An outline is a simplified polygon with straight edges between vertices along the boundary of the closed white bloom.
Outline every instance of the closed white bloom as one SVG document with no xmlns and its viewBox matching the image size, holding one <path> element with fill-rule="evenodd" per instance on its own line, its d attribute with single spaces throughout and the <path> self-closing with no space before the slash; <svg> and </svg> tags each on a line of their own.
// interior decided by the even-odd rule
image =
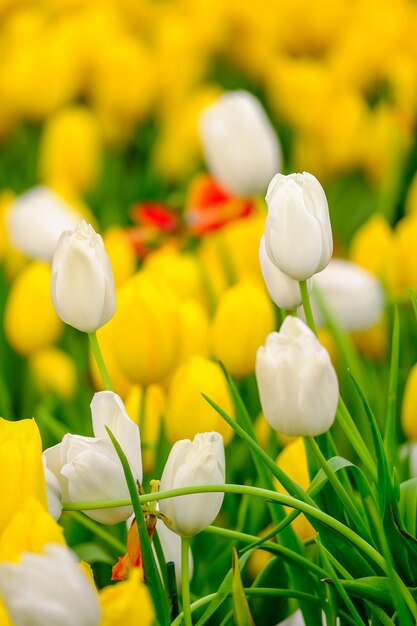
<svg viewBox="0 0 417 626">
<path fill-rule="evenodd" d="M 274 130 L 260 102 L 251 94 L 245 91 L 226 92 L 215 102 L 204 110 L 199 120 L 199 131 L 203 149 L 209 170 L 222 187 L 232 195 L 247 196 L 264 192 L 273 175 L 281 166 L 281 148 Z"/>
<path fill-rule="evenodd" d="M 98 595 L 92 584 L 77 562 L 72 552 L 61 545 L 49 544 L 42 554 L 24 553 L 19 563 L 8 563 L 4 562 L 0 564 L 0 594 L 6 605 L 14 626 L 85 626 L 99 626 L 101 618 Z"/>
<path fill-rule="evenodd" d="M 44 469 L 47 497 L 48 511 L 53 518 L 57 521 L 60 517 L 62 513 L 62 495 L 60 485 L 58 480 L 54 473 L 47 467 L 46 457 L 42 454 L 42 458 Z"/>
<path fill-rule="evenodd" d="M 261 404 L 266 418 L 272 428 L 287 435 L 296 436 L 315 436 L 323 433 L 331 427 L 335 417 L 338 400 L 338 380 L 328 353 L 305 323 L 297 318 L 289 316 L 284 321 L 279 332 L 268 334 L 265 345 L 258 349 L 256 363 L 256 375 Z"/>
<path fill-rule="evenodd" d="M 302 613 L 300 609 L 298 609 L 288 617 L 276 625 L 279 626 L 306 626 L 306 624 Z M 322 614 L 322 622 L 323 626 L 326 626 L 327 622 L 324 612 Z M 336 626 L 340 626 L 340 618 L 336 618 Z"/>
<path fill-rule="evenodd" d="M 15 248 L 31 258 L 50 262 L 52 258 L 59 239 L 64 230 L 73 229 L 80 220 L 80 215 L 55 192 L 45 186 L 37 186 L 19 196 L 13 201 L 8 210 L 6 221 L 7 232 L 11 243 Z"/>
<path fill-rule="evenodd" d="M 360 330 L 369 328 L 378 322 L 383 313 L 385 301 L 384 294 L 380 281 L 369 272 L 349 260 L 333 259 L 325 269 L 315 277 L 315 288 L 320 291 L 330 312 L 346 331 Z M 323 323 L 318 307 L 314 302 L 314 293 L 312 303 L 315 321 L 319 325 Z"/>
<path fill-rule="evenodd" d="M 299 282 L 289 277 L 276 267 L 269 257 L 266 250 L 265 243 L 265 237 L 263 236 L 260 241 L 259 254 L 261 269 L 264 280 L 270 296 L 274 303 L 279 307 L 286 310 L 294 310 L 301 305 L 302 299 Z M 309 293 L 311 293 L 313 282 L 311 278 L 307 282 Z"/>
<path fill-rule="evenodd" d="M 130 498 L 122 466 L 115 449 L 105 429 L 105 425 L 109 426 L 125 453 L 135 479 L 138 483 L 142 483 L 142 466 L 139 430 L 136 424 L 128 417 L 121 399 L 112 392 L 100 392 L 95 395 L 91 405 L 93 417 L 93 427 L 95 438 L 69 434 L 65 435 L 61 443 L 48 449 L 44 453 L 48 467 L 58 479 L 63 499 L 75 502 L 92 502 L 100 500 L 121 499 Z M 132 506 L 125 506 L 106 509 L 89 510 L 84 512 L 91 518 L 106 524 L 114 524 L 127 519 L 132 513 Z"/>
<path fill-rule="evenodd" d="M 225 484 L 225 459 L 223 439 L 221 435 L 215 432 L 197 434 L 192 441 L 188 439 L 178 441 L 171 450 L 162 475 L 160 487 L 161 491 L 185 487 L 199 486 L 208 484 L 221 485 Z M 172 524 L 173 529 L 184 537 L 192 536 L 200 532 L 212 523 L 217 516 L 222 505 L 224 493 L 200 493 L 161 500 L 159 504 L 159 510 Z"/>
<path fill-rule="evenodd" d="M 83 221 L 72 231 L 65 231 L 60 238 L 52 262 L 51 287 L 51 298 L 56 311 L 63 321 L 79 330 L 86 332 L 94 332 L 112 318 L 116 309 L 116 299 L 113 275 L 110 261 L 104 247 L 102 237 L 95 232 L 92 226 Z"/>
<path fill-rule="evenodd" d="M 267 252 L 272 262 L 285 274 L 297 281 L 305 280 L 324 269 L 332 256 L 333 244 L 328 205 L 324 191 L 318 180 L 310 173 L 296 174 L 285 176 L 281 174 L 276 174 L 270 183 L 266 197 L 268 208 L 268 213 L 265 225 L 265 243 Z"/>
</svg>

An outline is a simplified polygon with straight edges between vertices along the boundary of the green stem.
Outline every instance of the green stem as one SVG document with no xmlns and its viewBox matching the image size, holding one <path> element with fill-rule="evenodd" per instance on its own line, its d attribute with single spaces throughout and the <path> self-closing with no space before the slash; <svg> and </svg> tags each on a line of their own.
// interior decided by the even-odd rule
<svg viewBox="0 0 417 626">
<path fill-rule="evenodd" d="M 331 528 L 361 550 L 379 567 L 386 573 L 386 561 L 370 544 L 341 522 L 315 507 L 305 502 L 300 501 L 291 496 L 264 489 L 246 485 L 224 484 L 226 485 L 210 485 L 186 487 L 138 496 L 140 503 L 150 502 L 185 495 L 200 493 L 231 493 L 243 495 L 247 494 L 284 505 L 298 510 Z M 86 510 L 102 508 L 110 508 L 114 506 L 126 506 L 130 504 L 129 498 L 121 500 L 81 503 L 64 503 L 63 510 Z"/>
<path fill-rule="evenodd" d="M 111 382 L 100 348 L 96 332 L 88 333 L 88 336 L 93 354 L 100 372 L 104 385 L 105 389 L 112 391 L 112 386 Z"/>
<path fill-rule="evenodd" d="M 126 548 L 125 544 L 120 541 L 115 537 L 105 530 L 102 525 L 94 521 L 90 518 L 78 511 L 69 511 L 68 514 L 80 524 L 92 532 L 98 537 L 104 540 L 108 545 L 112 547 L 116 550 L 118 555 L 124 554 L 126 552 Z"/>
<path fill-rule="evenodd" d="M 302 303 L 307 324 L 316 336 L 317 334 L 317 330 L 315 324 L 311 306 L 309 294 L 308 292 L 307 281 L 299 281 L 300 290 L 302 298 Z"/>
<path fill-rule="evenodd" d="M 192 626 L 191 603 L 190 593 L 189 570 L 188 564 L 189 564 L 188 558 L 189 554 L 189 545 L 190 541 L 189 538 L 181 537 L 181 572 L 182 594 L 183 614 L 185 626 Z"/>
</svg>

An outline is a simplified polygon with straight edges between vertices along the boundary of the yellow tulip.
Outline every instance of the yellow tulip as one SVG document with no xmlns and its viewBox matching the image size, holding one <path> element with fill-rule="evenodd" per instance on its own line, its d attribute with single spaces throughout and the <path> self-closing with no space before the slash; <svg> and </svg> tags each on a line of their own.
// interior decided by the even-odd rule
<svg viewBox="0 0 417 626">
<path fill-rule="evenodd" d="M 209 319 L 204 307 L 196 300 L 190 299 L 181 302 L 179 306 L 180 323 L 181 329 L 180 331 L 181 335 L 178 359 L 178 363 L 183 363 L 191 356 L 197 354 L 205 357 L 209 357 Z"/>
<path fill-rule="evenodd" d="M 54 181 L 61 181 L 75 192 L 82 194 L 92 188 L 96 183 L 99 171 L 100 149 L 100 141 L 98 125 L 96 119 L 92 113 L 86 109 L 79 106 L 72 106 L 60 110 L 48 119 L 43 129 L 40 150 L 40 178 L 47 183 Z"/>
<path fill-rule="evenodd" d="M 352 240 L 349 255 L 351 260 L 366 269 L 380 278 L 386 286 L 390 289 L 394 288 L 398 283 L 398 278 L 399 270 L 397 263 L 394 234 L 385 218 L 380 214 L 374 214 L 356 233 Z"/>
<path fill-rule="evenodd" d="M 178 298 L 194 298 L 198 300 L 203 300 L 201 279 L 198 265 L 194 256 L 188 253 L 183 253 L 175 249 L 174 245 L 167 245 L 151 253 L 147 258 L 144 265 L 147 273 L 158 283 L 163 283 L 173 291 Z"/>
<path fill-rule="evenodd" d="M 244 376 L 253 372 L 255 368 L 256 353 L 259 346 L 263 344 L 267 335 L 274 330 L 275 322 L 273 306 L 264 289 L 254 283 L 245 281 L 227 290 L 220 299 L 211 327 L 211 343 L 213 352 L 216 358 L 221 360 L 232 376 Z"/>
<path fill-rule="evenodd" d="M 52 344 L 60 337 L 62 330 L 62 323 L 55 311 L 50 298 L 50 279 L 51 271 L 49 266 L 42 262 L 33 262 L 22 270 L 12 285 L 6 304 L 4 320 L 6 337 L 13 348 L 21 354 L 26 355 Z"/>
<path fill-rule="evenodd" d="M 135 252 L 131 243 L 128 239 L 123 229 L 114 225 L 106 231 L 103 237 L 105 248 L 110 259 L 116 288 L 120 287 L 133 275 L 136 269 L 137 260 Z"/>
<path fill-rule="evenodd" d="M 125 405 L 128 415 L 141 427 L 142 461 L 144 473 L 149 473 L 153 471 L 155 464 L 156 447 L 160 433 L 161 423 L 165 408 L 166 396 L 163 386 L 154 384 L 147 387 L 146 392 L 143 423 L 144 427 L 139 423 L 143 390 L 144 389 L 137 385 L 132 386 L 125 400 Z"/>
<path fill-rule="evenodd" d="M 42 394 L 46 394 L 49 391 L 54 391 L 62 398 L 68 400 L 74 397 L 77 386 L 77 374 L 76 365 L 73 358 L 61 349 L 52 346 L 41 349 L 30 355 L 29 360 L 29 365 L 36 383 Z"/>
<path fill-rule="evenodd" d="M 305 490 L 309 487 L 310 482 L 306 457 L 303 439 L 300 437 L 291 442 L 281 451 L 276 460 L 277 465 L 295 482 Z M 316 533 L 310 523 L 302 513 L 291 523 L 294 530 L 303 540 Z M 284 493 L 288 493 L 279 482 L 275 481 L 277 491 Z M 287 512 L 291 512 L 291 509 L 287 508 Z"/>
<path fill-rule="evenodd" d="M 2 599 L 0 597 L 0 626 L 13 626 L 13 624 L 6 609 L 5 605 Z"/>
<path fill-rule="evenodd" d="M 226 445 L 230 440 L 234 432 L 202 396 L 202 392 L 212 399 L 233 418 L 234 414 L 233 404 L 223 372 L 218 364 L 200 356 L 192 356 L 177 370 L 172 379 L 168 395 L 165 419 L 165 432 L 170 442 L 174 443 L 178 440 L 187 438 L 193 439 L 196 434 L 201 432 L 216 431 L 222 435 Z"/>
<path fill-rule="evenodd" d="M 133 381 L 139 384 L 148 384 L 162 381 L 173 369 L 177 363 L 180 337 L 180 325 L 178 304 L 172 293 L 163 285 L 156 284 L 148 274 L 142 272 L 132 277 L 120 290 L 118 296 L 118 306 L 115 316 L 111 322 L 113 349 L 116 360 L 122 372 Z"/>
<path fill-rule="evenodd" d="M 99 344 L 114 391 L 123 398 L 125 398 L 133 383 L 125 374 L 118 363 L 115 356 L 113 346 L 113 335 L 114 317 L 110 322 L 98 329 L 97 336 Z M 90 351 L 90 370 L 94 385 L 97 390 L 106 390 L 98 366 L 91 350 Z"/>
<path fill-rule="evenodd" d="M 404 392 L 401 419 L 404 432 L 408 438 L 417 441 L 417 362 L 411 369 L 408 376 Z"/>
<path fill-rule="evenodd" d="M 148 589 L 141 579 L 141 571 L 137 568 L 133 568 L 130 572 L 128 580 L 103 588 L 100 593 L 100 600 L 102 611 L 102 619 L 100 626 L 136 626 L 139 624 L 142 626 L 153 626 L 155 618 L 154 610 Z"/>
<path fill-rule="evenodd" d="M 39 430 L 34 420 L 25 419 L 14 423 L 0 418 L 0 493 L 2 493 L 2 504 L 0 508 L 0 535 L 28 498 L 35 498 L 47 509 L 44 473 L 42 461 L 42 448 Z"/>
<path fill-rule="evenodd" d="M 222 237 L 224 246 L 225 246 L 230 257 L 230 262 L 233 266 L 233 270 L 238 280 L 247 279 L 253 279 L 263 285 L 263 280 L 259 260 L 259 243 L 263 234 L 266 215 L 262 212 L 248 217 L 230 222 L 222 231 L 218 233 L 218 237 Z"/>
<path fill-rule="evenodd" d="M 38 500 L 29 497 L 24 503 L 22 507 L 14 516 L 9 524 L 5 529 L 0 538 L 0 561 L 18 562 L 23 552 L 42 553 L 44 547 L 50 543 L 57 543 L 65 546 L 66 544 L 63 533 L 63 528 L 47 513 Z"/>
</svg>

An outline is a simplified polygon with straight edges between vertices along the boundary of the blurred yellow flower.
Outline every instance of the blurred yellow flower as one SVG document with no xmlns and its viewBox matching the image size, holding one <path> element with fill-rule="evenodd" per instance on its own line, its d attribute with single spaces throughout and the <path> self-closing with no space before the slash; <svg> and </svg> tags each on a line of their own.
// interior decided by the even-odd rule
<svg viewBox="0 0 417 626">
<path fill-rule="evenodd" d="M 204 299 L 199 268 L 194 255 L 189 253 L 183 253 L 176 249 L 175 244 L 169 244 L 160 248 L 149 254 L 145 261 L 144 266 L 149 276 L 156 282 L 160 284 L 163 283 L 173 291 L 178 298 L 194 298 L 198 300 Z"/>
<path fill-rule="evenodd" d="M 51 390 L 56 393 L 62 398 L 66 400 L 73 398 L 77 387 L 77 371 L 75 361 L 69 354 L 58 348 L 52 346 L 40 349 L 29 356 L 29 366 L 39 391 L 44 394 Z"/>
<path fill-rule="evenodd" d="M 225 366 L 232 376 L 243 376 L 248 375 L 254 371 L 257 350 L 264 342 L 267 335 L 274 330 L 275 326 L 274 308 L 265 290 L 251 281 L 243 281 L 228 289 L 221 297 L 211 326 L 211 342 L 213 353 Z"/>
<path fill-rule="evenodd" d="M 197 355 L 209 357 L 209 318 L 203 306 L 196 300 L 189 298 L 179 303 L 180 327 L 180 341 L 178 357 L 178 364 L 185 362 L 190 356 Z"/>
<path fill-rule="evenodd" d="M 0 509 L 0 536 L 14 516 L 21 508 L 28 498 L 36 498 L 45 509 L 47 508 L 44 472 L 42 461 L 42 448 L 39 430 L 34 420 L 27 419 L 16 422 L 11 422 L 0 418 L 0 491 L 2 495 L 2 505 Z"/>
<path fill-rule="evenodd" d="M 398 288 L 417 288 L 417 256 L 415 252 L 415 248 L 417 239 L 417 214 L 411 214 L 402 218 L 397 224 L 395 230 L 395 241 L 398 265 L 401 270 L 398 275 Z"/>
<path fill-rule="evenodd" d="M 116 288 L 120 287 L 132 276 L 136 269 L 137 261 L 135 252 L 132 244 L 127 237 L 124 230 L 120 227 L 116 226 L 112 226 L 104 233 L 103 238 L 106 250 L 111 262 L 115 284 Z"/>
<path fill-rule="evenodd" d="M 28 498 L 14 516 L 0 537 L 0 561 L 19 562 L 22 552 L 42 553 L 43 549 L 47 544 L 52 543 L 66 545 L 62 528 L 41 505 L 39 501 L 33 498 Z"/>
<path fill-rule="evenodd" d="M 377 323 L 369 329 L 353 332 L 351 336 L 360 353 L 376 361 L 381 361 L 386 357 L 389 343 L 389 337 L 388 320 L 384 314 Z"/>
<path fill-rule="evenodd" d="M 153 384 L 146 387 L 145 403 L 143 419 L 144 428 L 140 421 L 140 416 L 143 393 L 143 388 L 138 385 L 133 385 L 126 397 L 125 402 L 126 410 L 131 419 L 137 423 L 140 427 L 140 431 L 142 450 L 142 463 L 144 473 L 149 473 L 153 471 L 155 464 L 156 447 L 158 442 L 163 415 L 165 410 L 166 398 L 166 393 L 161 385 Z"/>
<path fill-rule="evenodd" d="M 186 438 L 193 439 L 198 432 L 218 431 L 223 437 L 226 445 L 230 440 L 233 434 L 232 429 L 208 403 L 202 396 L 202 392 L 212 399 L 227 413 L 232 417 L 234 416 L 234 409 L 228 386 L 220 366 L 216 363 L 200 356 L 193 356 L 178 368 L 172 379 L 168 395 L 165 417 L 165 431 L 170 443 Z"/>
<path fill-rule="evenodd" d="M 12 347 L 18 352 L 25 355 L 50 345 L 58 340 L 62 331 L 62 324 L 53 307 L 50 296 L 50 279 L 51 271 L 49 265 L 43 262 L 33 262 L 22 270 L 13 283 L 9 292 L 4 315 L 5 334 Z"/>
<path fill-rule="evenodd" d="M 309 487 L 310 482 L 303 438 L 299 437 L 290 443 L 281 451 L 276 460 L 277 465 L 295 482 L 305 490 Z M 292 526 L 296 533 L 303 539 L 310 537 L 316 532 L 303 514 L 301 514 L 292 522 Z M 275 481 L 277 491 L 284 493 L 288 493 L 279 482 Z M 287 508 L 287 513 L 292 511 Z"/>
<path fill-rule="evenodd" d="M 81 195 L 95 185 L 99 172 L 100 151 L 101 151 L 99 131 L 97 121 L 93 114 L 87 109 L 80 106 L 70 106 L 59 111 L 49 118 L 44 126 L 41 142 L 39 159 L 40 163 L 39 167 L 41 180 L 47 184 L 52 184 L 57 181 Z"/>
<path fill-rule="evenodd" d="M 97 331 L 97 336 L 100 347 L 114 391 L 124 399 L 127 395 L 133 383 L 122 370 L 116 359 L 113 346 L 113 337 L 114 317 L 112 320 Z M 100 372 L 93 354 L 90 349 L 90 370 L 95 388 L 99 390 L 105 390 L 105 388 Z"/>
<path fill-rule="evenodd" d="M 404 391 L 401 416 L 401 421 L 403 430 L 407 438 L 417 441 L 417 363 L 414 364 L 409 373 Z"/>
<path fill-rule="evenodd" d="M 132 568 L 128 579 L 111 586 L 103 588 L 100 592 L 100 602 L 102 610 L 102 618 L 100 626 L 137 626 L 153 626 L 155 618 L 154 610 L 148 589 L 141 579 L 141 571 L 137 568 Z"/>
<path fill-rule="evenodd" d="M 138 384 L 148 384 L 162 381 L 174 368 L 177 363 L 180 338 L 180 323 L 178 302 L 170 290 L 163 285 L 156 284 L 146 272 L 140 272 L 132 277 L 118 292 L 118 307 L 115 315 L 111 323 L 112 345 L 114 354 L 118 365 L 125 375 Z"/>
</svg>

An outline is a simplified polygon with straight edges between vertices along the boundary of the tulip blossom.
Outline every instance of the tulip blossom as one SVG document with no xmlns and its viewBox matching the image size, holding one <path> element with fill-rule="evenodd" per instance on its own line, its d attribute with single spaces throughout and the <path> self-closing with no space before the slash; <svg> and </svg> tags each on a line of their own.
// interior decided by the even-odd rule
<svg viewBox="0 0 417 626">
<path fill-rule="evenodd" d="M 181 590 L 181 540 L 178 534 L 174 532 L 160 520 L 158 518 L 156 528 L 161 544 L 164 555 L 165 561 L 174 563 L 177 588 Z M 193 574 L 193 558 L 191 548 L 188 552 L 188 570 L 189 578 L 191 581 Z"/>
<path fill-rule="evenodd" d="M 109 391 L 96 393 L 91 404 L 94 437 L 87 437 L 69 434 L 65 435 L 61 443 L 48 449 L 44 453 L 48 467 L 58 479 L 64 500 L 84 502 L 111 499 L 119 499 L 130 498 L 122 466 L 105 428 L 108 426 L 120 444 L 125 453 L 136 481 L 140 484 L 142 480 L 142 468 L 139 429 L 129 417 L 119 396 Z M 106 524 L 113 524 L 128 518 L 132 512 L 131 506 L 85 511 L 91 518 Z"/>
<path fill-rule="evenodd" d="M 264 192 L 271 178 L 281 165 L 281 149 L 276 135 L 259 101 L 251 94 L 245 91 L 227 92 L 203 111 L 199 124 L 199 130 L 204 153 L 211 173 L 224 190 L 233 195 L 248 196 Z"/>
<path fill-rule="evenodd" d="M 324 191 L 317 179 L 309 173 L 284 175 L 277 173 L 269 184 L 266 199 L 269 208 L 265 226 L 265 245 L 268 256 L 280 271 L 297 281 L 305 280 L 324 269 L 332 256 L 333 244 L 328 205 Z"/>
<path fill-rule="evenodd" d="M 300 319 L 290 316 L 284 320 L 279 333 L 275 332 L 268 335 L 265 345 L 259 348 L 257 354 L 256 375 L 261 404 L 265 416 L 272 428 L 287 435 L 304 436 L 315 436 L 323 433 L 329 429 L 334 421 L 338 400 L 338 380 L 328 353 L 310 329 Z"/>
<path fill-rule="evenodd" d="M 31 189 L 14 200 L 9 208 L 6 221 L 7 230 L 11 242 L 14 247 L 32 259 L 51 261 L 59 239 L 63 231 L 74 229 L 81 216 L 55 192 L 45 186 L 38 186 Z"/>
<path fill-rule="evenodd" d="M 112 268 L 101 237 L 94 230 L 92 226 L 83 221 L 72 231 L 65 231 L 61 236 L 52 261 L 51 292 L 52 301 L 56 311 L 63 321 L 79 330 L 90 333 L 94 332 L 109 321 L 114 315 L 116 308 L 116 298 Z"/>
<path fill-rule="evenodd" d="M 223 485 L 225 481 L 225 460 L 223 438 L 215 432 L 197 434 L 192 441 L 188 439 L 178 441 L 171 450 L 162 475 L 160 489 L 162 491 L 184 487 L 194 487 L 205 485 Z M 221 507 L 224 493 L 198 493 L 160 500 L 159 508 L 164 520 L 172 530 L 184 537 L 190 537 L 200 532 L 212 523 L 217 516 Z"/>
<path fill-rule="evenodd" d="M 282 272 L 271 260 L 267 253 L 265 243 L 265 237 L 263 236 L 260 241 L 259 254 L 261 268 L 263 277 L 270 296 L 274 303 L 279 307 L 286 310 L 293 310 L 297 308 L 301 305 L 302 299 L 300 289 L 299 282 L 291 278 Z M 310 293 L 312 286 L 312 280 L 308 280 L 308 287 Z"/>
<path fill-rule="evenodd" d="M 100 622 L 100 608 L 97 593 L 71 552 L 65 547 L 55 544 L 49 544 L 41 554 L 24 553 L 19 563 L 1 562 L 0 567 L 0 593 L 12 619 L 14 626 L 43 626 L 47 625 L 60 626 L 98 626 Z"/>
</svg>

